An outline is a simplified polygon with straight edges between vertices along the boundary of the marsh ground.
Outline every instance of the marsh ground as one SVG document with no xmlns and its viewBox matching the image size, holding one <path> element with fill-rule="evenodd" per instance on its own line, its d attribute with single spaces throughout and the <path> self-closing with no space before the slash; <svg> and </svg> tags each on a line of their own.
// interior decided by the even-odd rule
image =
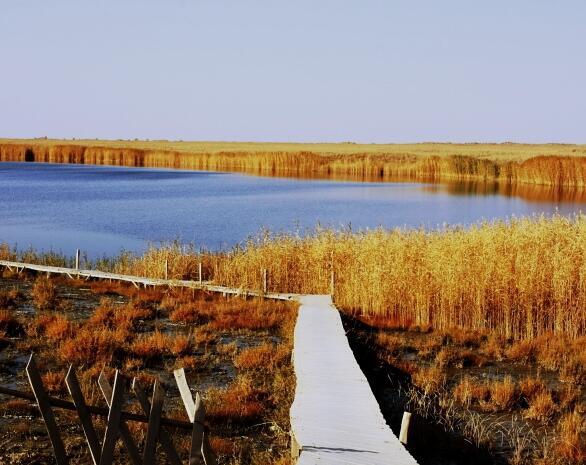
<svg viewBox="0 0 586 465">
<path fill-rule="evenodd" d="M 105 405 L 97 389 L 96 379 L 102 369 L 110 376 L 116 367 L 129 377 L 137 376 L 146 389 L 155 378 L 161 379 L 167 391 L 165 415 L 187 420 L 172 378 L 172 369 L 185 367 L 190 386 L 202 393 L 207 409 L 206 421 L 211 433 L 211 442 L 221 464 L 256 464 L 289 463 L 288 414 L 295 383 L 290 361 L 292 332 L 297 309 L 293 304 L 240 299 L 183 290 L 144 289 L 98 281 L 91 282 L 5 273 L 0 279 L 0 382 L 3 386 L 29 391 L 24 370 L 29 354 L 34 351 L 45 383 L 52 395 L 68 399 L 63 379 L 69 363 L 75 364 L 87 398 L 92 404 Z M 42 423 L 34 404 L 0 395 L 0 464 L 52 463 L 51 449 Z M 66 411 L 58 411 L 58 421 L 73 463 L 86 463 L 89 458 L 77 418 Z M 174 432 L 176 448 L 186 452 L 190 439 L 188 433 Z M 130 422 L 135 438 L 140 442 L 144 436 L 145 428 Z M 138 406 L 130 401 L 125 408 L 138 411 Z M 119 452 L 119 463 L 125 463 L 125 455 Z M 105 427 L 103 421 L 97 421 L 98 429 Z"/>
<path fill-rule="evenodd" d="M 429 328 L 414 327 L 405 329 L 389 327 L 381 319 L 345 317 L 345 321 L 352 347 L 371 384 L 387 420 L 393 429 L 398 432 L 403 410 L 416 413 L 410 447 L 421 464 L 464 464 L 473 462 L 479 464 L 582 464 L 586 459 L 586 367 L 583 361 L 586 341 L 582 338 L 571 340 L 561 337 L 542 337 L 527 341 L 515 342 L 476 331 L 457 329 L 436 332 Z"/>
</svg>

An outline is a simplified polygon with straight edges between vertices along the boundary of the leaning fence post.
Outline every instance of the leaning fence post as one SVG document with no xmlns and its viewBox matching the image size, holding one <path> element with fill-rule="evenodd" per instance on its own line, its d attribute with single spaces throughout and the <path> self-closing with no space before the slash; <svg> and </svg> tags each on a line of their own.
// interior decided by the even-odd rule
<svg viewBox="0 0 586 465">
<path fill-rule="evenodd" d="M 159 440 L 164 451 L 167 456 L 167 458 L 172 465 L 181 465 L 181 460 L 178 455 L 171 439 L 165 430 L 159 428 Z M 150 417 L 151 405 L 145 393 L 138 383 L 136 378 L 134 378 L 132 388 L 138 400 L 145 415 Z"/>
<path fill-rule="evenodd" d="M 407 444 L 408 440 L 408 434 L 410 421 L 411 417 L 411 413 L 409 412 L 404 412 L 403 414 L 400 431 L 399 440 L 402 444 Z"/>
<path fill-rule="evenodd" d="M 155 381 L 153 388 L 153 394 L 149 416 L 146 438 L 143 455 L 143 465 L 155 465 L 156 461 L 156 454 L 157 440 L 160 435 L 160 425 L 165 392 L 159 382 Z"/>
<path fill-rule="evenodd" d="M 131 460 L 134 465 L 141 465 L 142 459 L 126 423 L 122 421 L 119 426 L 120 434 L 129 454 Z M 103 370 L 98 377 L 98 384 L 107 405 L 111 408 L 112 390 Z"/>
<path fill-rule="evenodd" d="M 86 439 L 94 465 L 100 464 L 101 448 L 100 443 L 92 422 L 91 415 L 87 406 L 83 395 L 76 375 L 72 365 L 69 367 L 65 380 L 68 390 L 72 398 L 82 425 Z"/>
<path fill-rule="evenodd" d="M 80 269 L 80 249 L 76 249 L 75 262 L 75 269 L 78 270 Z"/>
<path fill-rule="evenodd" d="M 33 392 L 46 427 L 53 449 L 56 461 L 58 465 L 67 465 L 68 461 L 64 446 L 58 430 L 54 415 L 51 408 L 49 399 L 44 387 L 34 359 L 34 354 L 31 354 L 26 368 L 26 372 Z"/>
<path fill-rule="evenodd" d="M 174 375 L 187 413 L 190 420 L 193 424 L 192 441 L 189 461 L 189 465 L 216 465 L 216 459 L 210 446 L 204 426 L 205 408 L 199 393 L 196 393 L 196 400 L 194 401 L 190 390 L 186 380 L 184 368 L 181 368 L 174 371 Z"/>
<path fill-rule="evenodd" d="M 100 465 L 111 465 L 113 461 L 113 457 L 115 444 L 120 435 L 120 431 L 122 408 L 124 400 L 124 382 L 121 375 L 116 370 L 113 386 L 111 399 L 109 405 L 110 410 L 109 413 L 107 423 L 100 459 Z"/>
</svg>

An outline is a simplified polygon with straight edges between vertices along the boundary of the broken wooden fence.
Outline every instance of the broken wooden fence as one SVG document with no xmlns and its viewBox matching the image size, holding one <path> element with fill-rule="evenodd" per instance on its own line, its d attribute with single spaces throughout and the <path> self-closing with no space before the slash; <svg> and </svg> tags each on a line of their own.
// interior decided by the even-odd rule
<svg viewBox="0 0 586 465">
<path fill-rule="evenodd" d="M 151 401 L 134 377 L 132 384 L 132 390 L 143 412 L 143 415 L 123 411 L 126 393 L 125 389 L 126 379 L 116 370 L 112 386 L 102 371 L 99 377 L 98 384 L 108 408 L 87 405 L 74 369 L 70 367 L 65 378 L 65 382 L 73 402 L 49 396 L 44 385 L 32 354 L 26 367 L 26 371 L 33 394 L 0 387 L 0 393 L 36 401 L 47 430 L 57 464 L 63 465 L 69 462 L 53 411 L 53 407 L 70 410 L 77 412 L 94 465 L 111 465 L 114 460 L 114 450 L 117 442 L 120 438 L 133 465 L 155 465 L 157 445 L 159 443 L 170 465 L 178 465 L 182 464 L 169 433 L 162 427 L 172 427 L 191 431 L 191 443 L 188 465 L 216 465 L 216 459 L 210 446 L 208 433 L 204 425 L 205 407 L 200 395 L 196 393 L 195 402 L 188 386 L 183 368 L 174 371 L 175 379 L 190 422 L 162 417 L 165 392 L 160 382 L 155 380 Z M 147 423 L 146 438 L 141 452 L 128 427 L 127 421 Z M 92 415 L 106 417 L 107 421 L 103 440 L 101 441 L 93 424 Z"/>
</svg>

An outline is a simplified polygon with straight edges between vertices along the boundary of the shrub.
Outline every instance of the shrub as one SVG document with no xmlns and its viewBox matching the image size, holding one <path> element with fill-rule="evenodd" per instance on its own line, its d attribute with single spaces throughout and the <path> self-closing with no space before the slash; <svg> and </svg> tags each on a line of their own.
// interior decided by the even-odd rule
<svg viewBox="0 0 586 465">
<path fill-rule="evenodd" d="M 50 278 L 42 276 L 36 278 L 31 290 L 31 294 L 35 308 L 38 310 L 48 310 L 55 309 L 58 304 L 58 298 L 56 286 Z"/>
</svg>

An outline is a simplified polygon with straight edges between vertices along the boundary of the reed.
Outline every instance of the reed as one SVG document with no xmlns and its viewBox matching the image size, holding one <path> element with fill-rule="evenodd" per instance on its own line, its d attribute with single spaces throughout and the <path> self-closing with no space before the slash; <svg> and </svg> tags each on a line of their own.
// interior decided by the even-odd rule
<svg viewBox="0 0 586 465">
<path fill-rule="evenodd" d="M 215 282 L 239 288 L 262 289 L 262 269 L 268 269 L 270 291 L 322 294 L 329 293 L 331 272 L 335 272 L 335 300 L 338 307 L 353 314 L 369 315 L 384 320 L 386 325 L 404 328 L 433 326 L 437 331 L 458 327 L 487 332 L 513 339 L 532 339 L 542 334 L 564 334 L 571 338 L 586 334 L 586 288 L 583 283 L 586 272 L 586 216 L 579 215 L 571 218 L 556 215 L 550 218 L 541 216 L 480 223 L 469 228 L 449 227 L 437 231 L 414 230 L 376 230 L 360 232 L 322 230 L 306 237 L 267 234 L 227 253 L 186 254 L 176 247 L 151 249 L 143 256 L 125 262 L 115 270 L 130 274 L 157 274 L 163 257 L 173 256 L 184 263 L 182 277 L 197 277 L 197 263 L 202 260 Z"/>
<path fill-rule="evenodd" d="M 586 146 L 554 144 L 536 145 L 511 144 L 311 144 L 275 143 L 248 143 L 141 141 L 73 141 L 40 139 L 24 140 L 0 139 L 0 161 L 28 161 L 58 163 L 66 163 L 242 172 L 270 176 L 289 176 L 309 178 L 348 179 L 363 181 L 417 180 L 424 181 L 469 180 L 499 182 L 509 185 L 522 184 L 586 188 Z"/>
<path fill-rule="evenodd" d="M 110 270 L 125 274 L 160 277 L 166 259 L 171 266 L 170 278 L 198 279 L 198 263 L 203 263 L 205 277 L 216 283 L 238 288 L 262 290 L 263 286 L 263 269 L 268 270 L 268 291 L 325 294 L 330 292 L 331 272 L 335 277 L 335 302 L 340 309 L 355 315 L 367 316 L 387 327 L 430 328 L 444 331 L 459 327 L 513 340 L 531 340 L 541 335 L 564 335 L 571 339 L 586 335 L 586 215 L 567 217 L 555 215 L 551 218 L 539 216 L 479 223 L 467 228 L 447 226 L 438 230 L 379 229 L 359 232 L 320 230 L 305 236 L 263 234 L 230 251 L 217 253 L 202 252 L 175 244 L 151 249 L 139 257 L 125 255 L 119 260 L 112 260 Z M 277 325 L 278 313 L 249 315 L 244 320 L 241 313 L 227 311 L 214 323 L 218 330 L 223 324 L 247 326 L 262 320 L 262 325 Z M 508 356 L 517 359 L 534 357 L 534 346 L 528 343 L 517 345 Z"/>
</svg>

